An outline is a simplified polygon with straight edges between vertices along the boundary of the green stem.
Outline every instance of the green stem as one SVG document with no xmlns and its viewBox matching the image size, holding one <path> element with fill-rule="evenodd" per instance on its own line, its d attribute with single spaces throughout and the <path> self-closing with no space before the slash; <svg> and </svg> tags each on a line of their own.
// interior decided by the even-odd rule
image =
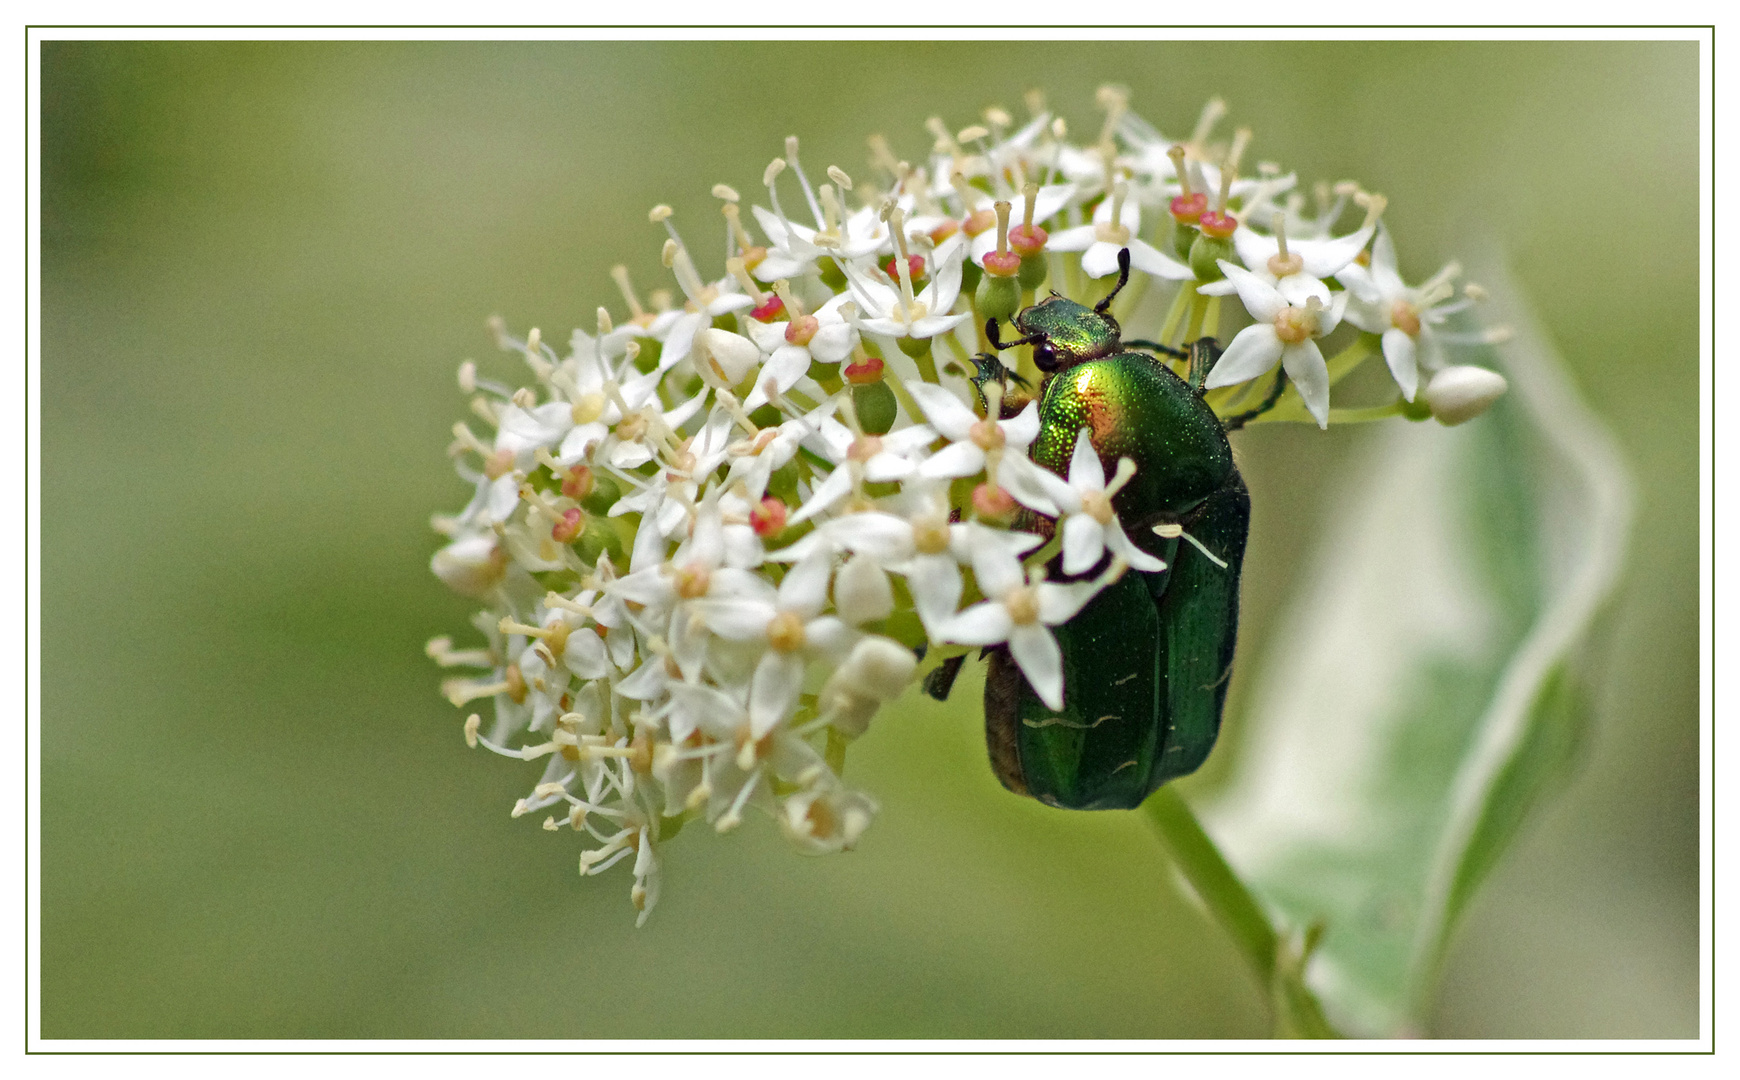
<svg viewBox="0 0 1740 1080">
<path fill-rule="evenodd" d="M 1332 425 L 1370 422 L 1404 414 L 1405 402 L 1399 400 L 1388 405 L 1366 407 L 1362 408 L 1330 409 L 1329 419 Z"/>
<path fill-rule="evenodd" d="M 1173 861 L 1245 959 L 1271 1002 L 1277 1037 L 1308 1038 L 1334 1038 L 1340 1035 L 1327 1023 L 1316 1000 L 1301 978 L 1309 953 L 1279 936 L 1256 899 L 1239 879 L 1173 786 L 1159 788 L 1142 807 Z"/>
</svg>

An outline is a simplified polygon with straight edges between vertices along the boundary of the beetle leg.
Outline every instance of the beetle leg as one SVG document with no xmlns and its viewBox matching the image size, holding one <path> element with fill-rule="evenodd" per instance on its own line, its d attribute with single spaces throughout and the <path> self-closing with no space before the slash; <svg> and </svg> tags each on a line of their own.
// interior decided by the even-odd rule
<svg viewBox="0 0 1740 1080">
<path fill-rule="evenodd" d="M 1254 408 L 1227 418 L 1223 422 L 1224 430 L 1230 432 L 1240 429 L 1252 420 L 1271 410 L 1278 404 L 1287 384 L 1286 373 L 1282 370 L 1277 372 L 1275 384 L 1263 402 Z"/>
<path fill-rule="evenodd" d="M 1213 337 L 1203 337 L 1190 344 L 1188 353 L 1189 365 L 1188 377 L 1192 389 L 1200 395 L 1209 372 L 1220 356 L 1222 351 Z"/>
<path fill-rule="evenodd" d="M 981 353 L 971 358 L 978 373 L 969 380 L 973 385 L 982 405 L 989 407 L 983 391 L 984 384 L 995 381 L 1006 387 L 1011 382 L 1023 389 L 1029 389 L 1031 385 L 1029 381 L 1003 364 L 993 354 Z"/>
<path fill-rule="evenodd" d="M 1121 343 L 1124 346 L 1145 349 L 1174 359 L 1183 360 L 1188 359 L 1190 355 L 1188 351 L 1176 347 L 1164 345 L 1147 339 L 1123 339 Z"/>
<path fill-rule="evenodd" d="M 966 653 L 944 660 L 923 679 L 922 688 L 927 695 L 938 701 L 946 701 L 966 659 Z"/>
</svg>

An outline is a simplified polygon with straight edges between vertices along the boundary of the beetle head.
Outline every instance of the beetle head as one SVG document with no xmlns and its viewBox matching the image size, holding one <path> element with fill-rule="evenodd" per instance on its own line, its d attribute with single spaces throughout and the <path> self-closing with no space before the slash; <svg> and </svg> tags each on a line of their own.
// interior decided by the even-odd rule
<svg viewBox="0 0 1740 1080">
<path fill-rule="evenodd" d="M 1023 336 L 1032 340 L 1034 362 L 1041 371 L 1052 372 L 1083 362 L 1104 357 L 1120 351 L 1120 326 L 1110 313 L 1098 311 L 1057 295 L 1053 295 L 1017 313 L 1013 321 Z"/>
</svg>

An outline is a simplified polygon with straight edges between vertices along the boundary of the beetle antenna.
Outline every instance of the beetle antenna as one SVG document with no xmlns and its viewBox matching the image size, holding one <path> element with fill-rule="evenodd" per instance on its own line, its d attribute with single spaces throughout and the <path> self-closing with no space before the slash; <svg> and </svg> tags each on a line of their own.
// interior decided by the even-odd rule
<svg viewBox="0 0 1740 1080">
<path fill-rule="evenodd" d="M 1006 342 L 1000 340 L 996 318 L 987 319 L 985 330 L 987 339 L 992 346 L 999 351 L 1023 345 L 1038 343 L 1043 340 L 1043 335 L 1036 335 L 1024 336 L 1017 340 Z"/>
<path fill-rule="evenodd" d="M 1285 370 L 1279 370 L 1274 385 L 1263 402 L 1251 410 L 1226 418 L 1223 422 L 1223 429 L 1228 432 L 1239 430 L 1251 421 L 1274 408 L 1278 403 L 1288 382 Z"/>
<path fill-rule="evenodd" d="M 1104 315 L 1117 295 L 1128 282 L 1131 260 L 1129 248 L 1120 248 L 1118 254 L 1119 276 L 1115 287 L 1093 308 L 1096 314 Z"/>
</svg>

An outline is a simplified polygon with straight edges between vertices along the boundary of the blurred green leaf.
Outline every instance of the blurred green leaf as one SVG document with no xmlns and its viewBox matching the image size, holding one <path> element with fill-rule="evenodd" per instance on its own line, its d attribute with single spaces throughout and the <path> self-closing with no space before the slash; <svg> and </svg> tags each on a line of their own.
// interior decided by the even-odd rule
<svg viewBox="0 0 1740 1080">
<path fill-rule="evenodd" d="M 1512 297 L 1513 309 L 1499 315 L 1517 331 L 1508 344 L 1475 359 L 1505 372 L 1513 389 L 1488 415 L 1458 428 L 1397 423 L 1381 433 L 1340 504 L 1293 611 L 1282 620 L 1251 715 L 1246 754 L 1224 797 L 1206 815 L 1233 863 L 1286 924 L 1299 928 L 1321 919 L 1327 928 L 1306 978 L 1338 1028 L 1367 1035 L 1420 1035 L 1439 967 L 1457 918 L 1526 817 L 1571 759 L 1586 715 L 1581 692 L 1591 628 L 1619 576 L 1630 509 L 1628 474 L 1610 438 L 1576 397 L 1552 348 L 1515 301 L 1517 287 L 1488 272 L 1495 295 Z"/>
</svg>

